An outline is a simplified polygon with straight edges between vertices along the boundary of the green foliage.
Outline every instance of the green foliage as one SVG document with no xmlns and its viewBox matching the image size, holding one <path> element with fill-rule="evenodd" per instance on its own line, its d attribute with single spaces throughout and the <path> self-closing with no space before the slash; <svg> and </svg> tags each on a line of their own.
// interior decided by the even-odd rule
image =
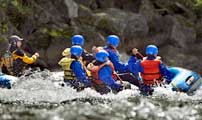
<svg viewBox="0 0 202 120">
<path fill-rule="evenodd" d="M 71 28 L 63 29 L 53 29 L 45 28 L 45 27 L 41 29 L 42 33 L 47 34 L 52 37 L 56 38 L 59 37 L 70 38 L 73 33 L 73 32 Z"/>
<path fill-rule="evenodd" d="M 17 27 L 21 24 L 22 24 L 25 19 L 29 16 L 33 9 L 32 9 L 31 5 L 27 4 L 22 0 L 0 0 L 0 10 L 1 10 L 7 14 L 8 14 L 8 17 L 10 22 Z M 7 32 L 7 25 L 5 24 L 0 26 L 2 27 L 0 28 L 3 28 L 2 32 Z"/>
<path fill-rule="evenodd" d="M 0 7 L 2 8 L 6 8 L 8 4 L 8 1 L 6 0 L 0 0 Z"/>
<path fill-rule="evenodd" d="M 197 16 L 201 18 L 202 16 L 202 0 L 196 0 L 196 4 L 194 6 L 194 10 L 197 15 Z"/>
<path fill-rule="evenodd" d="M 202 0 L 178 0 L 178 2 L 184 5 L 192 10 L 197 16 L 197 17 L 201 18 L 202 16 Z"/>
<path fill-rule="evenodd" d="M 26 15 L 30 13 L 32 9 L 31 10 L 31 6 L 27 6 L 23 5 L 23 1 L 19 0 L 11 0 L 11 4 L 17 9 L 17 11 L 23 15 Z"/>
<path fill-rule="evenodd" d="M 202 6 L 202 0 L 196 0 L 196 4 L 194 5 L 198 6 Z"/>
<path fill-rule="evenodd" d="M 189 8 L 193 8 L 196 3 L 196 0 L 176 0 L 178 2 Z M 175 0 L 174 0 L 174 1 L 175 1 Z"/>
<path fill-rule="evenodd" d="M 6 40 L 5 38 L 1 37 L 0 38 L 0 43 L 7 41 Z"/>
<path fill-rule="evenodd" d="M 16 13 L 20 13 L 21 15 L 25 15 L 29 14 L 32 10 L 32 7 L 29 5 L 24 5 L 23 2 L 24 4 L 23 0 L 0 0 L 0 8 L 2 8 L 6 10 L 7 9 L 11 9 L 13 7 L 14 8 Z"/>
<path fill-rule="evenodd" d="M 8 26 L 6 22 L 2 22 L 0 25 L 0 31 L 3 33 L 7 33 L 8 31 Z"/>
</svg>

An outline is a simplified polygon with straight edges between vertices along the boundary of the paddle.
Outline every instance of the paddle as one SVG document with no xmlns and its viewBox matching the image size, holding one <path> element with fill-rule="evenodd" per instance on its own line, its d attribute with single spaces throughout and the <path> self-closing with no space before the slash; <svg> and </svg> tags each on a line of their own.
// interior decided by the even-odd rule
<svg viewBox="0 0 202 120">
<path fill-rule="evenodd" d="M 144 57 L 138 50 L 137 48 L 133 48 L 132 51 L 133 56 L 134 55 L 139 59 L 143 59 Z"/>
<path fill-rule="evenodd" d="M 117 73 L 116 71 L 115 74 L 119 80 L 121 84 L 123 84 L 123 80 L 121 78 Z"/>
</svg>

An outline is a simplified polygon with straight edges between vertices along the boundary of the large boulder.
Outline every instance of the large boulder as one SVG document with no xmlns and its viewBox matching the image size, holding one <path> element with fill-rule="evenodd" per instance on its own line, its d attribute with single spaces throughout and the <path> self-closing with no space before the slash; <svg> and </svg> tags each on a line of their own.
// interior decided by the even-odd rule
<svg viewBox="0 0 202 120">
<path fill-rule="evenodd" d="M 78 17 L 78 7 L 77 3 L 72 0 L 64 0 L 65 5 L 66 5 L 68 16 L 70 18 Z"/>
<path fill-rule="evenodd" d="M 179 19 L 182 19 L 184 23 L 184 21 L 186 21 L 184 17 L 184 19 L 176 17 L 177 18 L 173 17 L 173 20 L 174 24 L 173 24 L 170 36 L 170 38 L 172 41 L 172 43 L 181 48 L 182 48 L 186 49 L 189 45 L 195 43 L 196 39 L 196 33 L 194 28 L 193 27 L 195 26 L 187 26 L 182 24 Z M 186 23 L 189 24 L 193 24 L 191 23 Z M 179 18 L 178 19 L 178 20 L 175 19 Z"/>
<path fill-rule="evenodd" d="M 147 36 L 149 31 L 149 27 L 145 18 L 145 17 L 140 14 L 135 14 L 131 16 L 127 19 L 128 18 L 124 19 L 127 20 L 127 24 L 124 30 L 124 34 L 123 35 L 129 39 L 133 40 L 131 39 L 141 37 Z"/>
<path fill-rule="evenodd" d="M 14 1 L 0 0 L 0 17 L 1 15 L 0 24 L 0 46 L 3 53 L 7 48 L 7 39 L 11 34 L 16 34 L 26 39 L 27 43 L 31 44 L 35 51 L 39 51 L 43 60 L 53 67 L 57 66 L 57 62 L 61 57 L 61 53 L 64 48 L 71 46 L 70 38 L 75 34 L 82 34 L 85 38 L 85 49 L 90 50 L 93 45 L 100 46 L 104 45 L 106 37 L 111 34 L 117 34 L 121 39 L 121 44 L 118 49 L 123 53 L 126 51 L 130 51 L 131 48 L 135 47 L 139 48 L 139 52 L 145 53 L 145 47 L 149 44 L 156 44 L 159 48 L 159 54 L 168 65 L 186 67 L 200 72 L 202 69 L 198 66 L 202 63 L 197 59 L 200 59 L 202 50 L 201 46 L 202 27 L 201 18 L 197 18 L 197 16 L 193 11 L 193 5 L 185 4 L 188 1 L 176 0 L 165 1 L 159 0 L 80 0 L 37 0 L 33 1 L 27 0 L 16 0 Z"/>
</svg>

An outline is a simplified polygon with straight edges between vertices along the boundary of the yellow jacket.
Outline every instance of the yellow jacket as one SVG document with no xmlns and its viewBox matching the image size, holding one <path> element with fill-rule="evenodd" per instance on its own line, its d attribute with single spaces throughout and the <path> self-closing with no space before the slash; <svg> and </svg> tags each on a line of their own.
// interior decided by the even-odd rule
<svg viewBox="0 0 202 120">
<path fill-rule="evenodd" d="M 14 60 L 21 59 L 24 63 L 29 64 L 33 64 L 35 61 L 36 63 L 37 57 L 38 56 L 34 55 L 30 56 L 32 57 L 28 57 L 24 52 L 24 55 L 22 56 L 17 55 L 15 50 L 12 54 L 13 56 L 13 58 Z"/>
<path fill-rule="evenodd" d="M 72 62 L 75 60 L 68 57 L 65 57 L 61 59 L 58 63 L 62 68 L 64 71 L 64 78 L 67 80 L 75 80 L 75 76 L 72 71 L 70 67 L 72 63 Z"/>
</svg>

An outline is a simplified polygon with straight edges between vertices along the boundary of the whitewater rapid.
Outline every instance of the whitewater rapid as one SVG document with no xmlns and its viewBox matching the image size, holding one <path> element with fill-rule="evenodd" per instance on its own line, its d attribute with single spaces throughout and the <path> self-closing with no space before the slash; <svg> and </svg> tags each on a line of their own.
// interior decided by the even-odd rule
<svg viewBox="0 0 202 120">
<path fill-rule="evenodd" d="M 46 70 L 44 71 L 37 71 L 32 74 L 28 76 L 19 78 L 14 85 L 12 89 L 4 89 L 0 88 L 0 97 L 1 105 L 0 111 L 8 111 L 7 116 L 0 116 L 0 119 L 5 119 L 9 118 L 16 119 L 19 117 L 25 118 L 30 115 L 30 119 L 39 119 L 62 120 L 66 119 L 71 120 L 86 120 L 90 119 L 113 120 L 122 120 L 145 119 L 163 119 L 161 120 L 184 119 L 194 120 L 200 118 L 202 109 L 201 105 L 202 95 L 202 89 L 197 90 L 195 94 L 191 96 L 184 93 L 174 92 L 168 87 L 166 88 L 161 87 L 155 88 L 154 94 L 151 96 L 143 96 L 138 93 L 140 93 L 137 87 L 133 86 L 131 90 L 124 90 L 116 94 L 110 93 L 106 95 L 101 95 L 92 89 L 88 88 L 83 91 L 79 92 L 67 86 L 63 87 L 59 85 L 63 78 L 63 72 L 51 72 Z M 20 111 L 25 114 L 22 115 L 15 111 Z"/>
</svg>

